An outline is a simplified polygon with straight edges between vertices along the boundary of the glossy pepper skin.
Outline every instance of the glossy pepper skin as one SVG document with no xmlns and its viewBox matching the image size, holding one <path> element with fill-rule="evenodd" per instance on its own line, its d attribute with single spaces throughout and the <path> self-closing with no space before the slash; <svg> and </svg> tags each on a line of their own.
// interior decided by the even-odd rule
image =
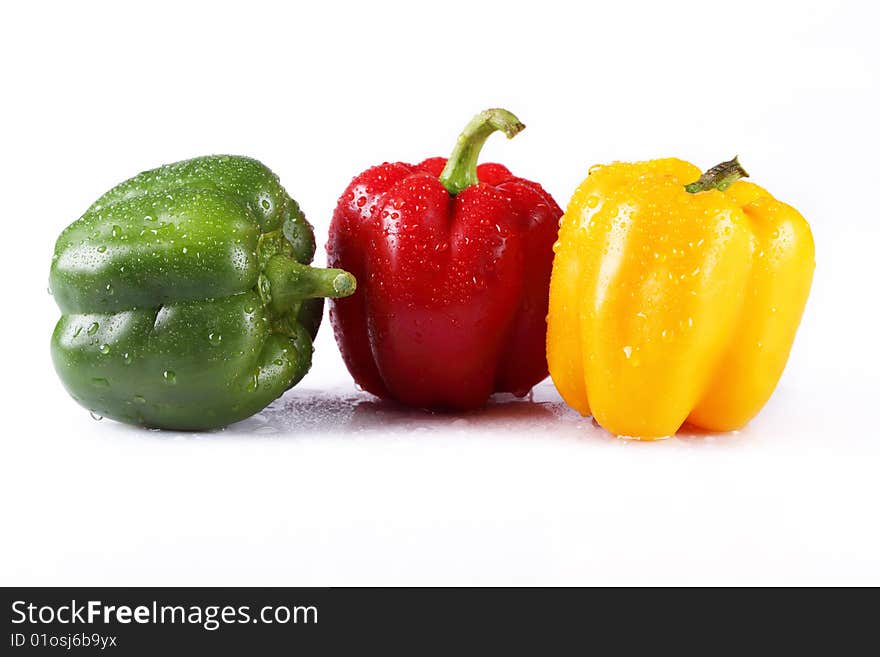
<svg viewBox="0 0 880 657">
<path fill-rule="evenodd" d="M 313 340 L 321 319 L 323 297 L 352 293 L 356 282 L 347 272 L 309 268 L 315 247 L 312 230 L 298 206 L 269 169 L 254 159 L 235 156 L 206 156 L 172 164 L 141 173 L 109 190 L 61 234 L 56 244 L 50 275 L 50 290 L 63 314 L 52 335 L 51 350 L 56 371 L 72 397 L 91 412 L 124 422 L 151 427 L 186 430 L 212 429 L 240 420 L 258 412 L 301 379 L 310 367 Z"/>
<path fill-rule="evenodd" d="M 476 164 L 480 148 L 491 133 L 499 129 L 511 138 L 524 127 L 511 113 L 496 108 L 479 114 L 464 130 L 449 160 L 434 157 L 419 164 L 387 163 L 371 168 L 355 178 L 342 195 L 333 216 L 327 250 L 329 265 L 350 270 L 360 282 L 357 294 L 332 302 L 330 316 L 343 357 L 356 383 L 374 395 L 415 406 L 438 409 L 469 409 L 483 406 L 492 393 L 506 391 L 522 396 L 547 375 L 545 347 L 547 301 L 553 244 L 562 210 L 539 184 L 517 177 L 501 164 Z"/>
<path fill-rule="evenodd" d="M 785 366 L 809 292 L 815 263 L 813 238 L 806 220 L 792 207 L 772 197 L 764 188 L 737 179 L 746 175 L 735 159 L 710 169 L 703 177 L 693 165 L 676 158 L 594 167 L 573 196 L 561 223 L 552 275 L 547 347 L 551 378 L 567 403 L 614 434 L 651 439 L 674 434 L 684 422 L 713 432 L 739 429 L 758 413 L 772 393 Z"/>
</svg>

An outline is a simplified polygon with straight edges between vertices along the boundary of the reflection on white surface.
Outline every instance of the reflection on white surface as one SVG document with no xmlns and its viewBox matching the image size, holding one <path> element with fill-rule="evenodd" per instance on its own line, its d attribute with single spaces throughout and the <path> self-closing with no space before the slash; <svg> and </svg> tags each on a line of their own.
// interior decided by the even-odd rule
<svg viewBox="0 0 880 657">
<path fill-rule="evenodd" d="M 584 417 L 564 403 L 549 380 L 544 380 L 528 397 L 518 398 L 509 394 L 494 395 L 485 408 L 463 413 L 446 413 L 408 407 L 397 403 L 378 399 L 367 393 L 352 391 L 350 386 L 338 385 L 325 390 L 294 389 L 259 413 L 246 420 L 209 435 L 213 437 L 270 436 L 280 439 L 286 438 L 343 439 L 374 435 L 397 440 L 416 437 L 428 439 L 433 435 L 443 438 L 466 439 L 475 432 L 483 437 L 495 437 L 499 439 L 537 441 L 588 441 L 626 444 L 634 441 L 617 438 L 603 429 L 590 417 Z M 709 433 L 685 426 L 675 437 L 655 443 L 654 448 L 660 448 L 660 444 L 716 445 L 726 443 L 741 443 L 749 439 L 749 432 Z"/>
<path fill-rule="evenodd" d="M 366 393 L 351 392 L 349 387 L 340 386 L 329 390 L 295 390 L 253 417 L 228 428 L 225 433 L 236 435 L 243 434 L 273 434 L 295 436 L 324 436 L 343 433 L 365 434 L 380 433 L 385 436 L 418 434 L 467 432 L 477 429 L 485 433 L 531 434 L 537 437 L 550 435 L 554 429 L 577 426 L 578 431 L 594 434 L 603 433 L 592 426 L 590 421 L 565 408 L 561 401 L 541 398 L 535 394 L 530 398 L 519 399 L 511 395 L 495 395 L 485 409 L 463 413 L 445 413 L 407 407 L 393 402 L 378 399 Z M 559 416 L 575 415 L 563 424 L 558 422 Z M 549 391 L 543 386 L 539 393 Z"/>
</svg>

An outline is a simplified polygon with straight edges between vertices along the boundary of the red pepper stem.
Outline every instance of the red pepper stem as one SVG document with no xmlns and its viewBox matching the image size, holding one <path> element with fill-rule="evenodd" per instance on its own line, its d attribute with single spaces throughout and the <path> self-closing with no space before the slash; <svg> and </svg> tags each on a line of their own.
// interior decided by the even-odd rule
<svg viewBox="0 0 880 657">
<path fill-rule="evenodd" d="M 714 189 L 723 192 L 734 182 L 749 175 L 738 161 L 738 155 L 730 160 L 719 164 L 709 169 L 696 181 L 685 186 L 685 190 L 690 193 L 695 193 Z"/>
<path fill-rule="evenodd" d="M 487 138 L 496 131 L 503 131 L 508 138 L 512 138 L 526 127 L 516 116 L 504 109 L 494 108 L 485 110 L 474 117 L 463 130 L 440 176 L 440 181 L 451 195 L 455 195 L 478 182 L 477 171 L 477 163 L 480 152 Z"/>
</svg>

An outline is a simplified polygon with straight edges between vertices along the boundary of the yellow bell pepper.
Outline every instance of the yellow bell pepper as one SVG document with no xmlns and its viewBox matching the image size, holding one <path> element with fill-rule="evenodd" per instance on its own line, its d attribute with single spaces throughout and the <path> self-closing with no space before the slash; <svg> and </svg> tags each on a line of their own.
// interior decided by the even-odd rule
<svg viewBox="0 0 880 657">
<path fill-rule="evenodd" d="M 574 195 L 560 223 L 550 288 L 547 351 L 550 374 L 564 401 L 584 415 L 592 415 L 600 425 L 615 434 L 652 440 L 674 434 L 685 422 L 714 432 L 740 428 L 756 415 L 771 395 L 785 366 L 810 289 L 815 262 L 811 229 L 799 212 L 756 185 L 739 179 L 747 175 L 735 158 L 701 174 L 693 164 L 672 158 L 593 167 Z"/>
</svg>

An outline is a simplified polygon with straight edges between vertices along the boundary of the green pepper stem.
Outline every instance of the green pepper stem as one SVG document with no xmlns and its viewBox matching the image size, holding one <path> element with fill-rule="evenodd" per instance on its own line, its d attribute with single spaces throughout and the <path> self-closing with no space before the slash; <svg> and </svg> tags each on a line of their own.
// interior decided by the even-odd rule
<svg viewBox="0 0 880 657">
<path fill-rule="evenodd" d="M 685 190 L 690 193 L 695 193 L 714 189 L 724 192 L 734 181 L 750 176 L 738 161 L 738 155 L 732 159 L 719 164 L 709 169 L 696 181 L 685 186 Z"/>
<path fill-rule="evenodd" d="M 286 312 L 304 299 L 324 297 L 344 297 L 353 294 L 356 288 L 356 281 L 353 275 L 341 269 L 317 268 L 302 264 L 287 256 L 278 255 L 268 259 L 263 272 L 269 284 L 269 304 L 272 311 L 279 314 Z"/>
<path fill-rule="evenodd" d="M 478 183 L 477 170 L 477 163 L 480 152 L 487 138 L 496 131 L 503 131 L 508 138 L 512 138 L 526 127 L 516 116 L 504 109 L 495 108 L 485 110 L 474 117 L 463 130 L 440 176 L 440 181 L 451 195 L 455 195 L 467 188 Z"/>
</svg>

